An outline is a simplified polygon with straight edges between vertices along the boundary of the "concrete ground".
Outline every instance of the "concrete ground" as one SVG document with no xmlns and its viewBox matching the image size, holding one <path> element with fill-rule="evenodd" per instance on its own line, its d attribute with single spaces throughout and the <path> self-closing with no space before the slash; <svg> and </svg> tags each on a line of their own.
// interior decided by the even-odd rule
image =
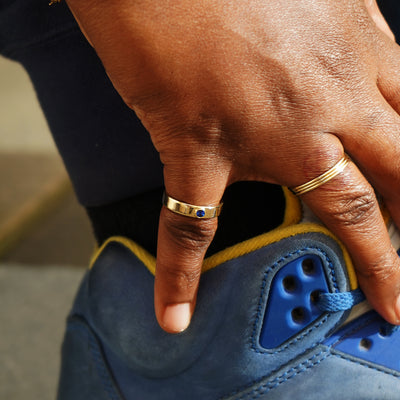
<svg viewBox="0 0 400 400">
<path fill-rule="evenodd" d="M 77 203 L 66 174 L 50 135 L 27 75 L 20 66 L 0 57 L 0 306 L 0 399 L 15 400 L 37 399 L 46 400 L 55 399 L 59 367 L 59 356 L 66 316 L 78 285 L 94 247 L 91 231 L 85 212 Z"/>
<path fill-rule="evenodd" d="M 0 265 L 0 352 L 1 356 L 0 371 L 0 398 L 10 400 L 34 399 L 49 400 L 55 400 L 60 358 L 59 357 L 65 318 L 83 270 L 69 267 L 48 265 L 38 268 L 27 265 L 4 263 Z"/>
</svg>

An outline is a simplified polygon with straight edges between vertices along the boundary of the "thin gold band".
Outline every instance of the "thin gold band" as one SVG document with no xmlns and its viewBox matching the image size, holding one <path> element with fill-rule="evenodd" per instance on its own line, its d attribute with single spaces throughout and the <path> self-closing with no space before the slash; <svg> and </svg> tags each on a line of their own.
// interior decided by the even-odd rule
<svg viewBox="0 0 400 400">
<path fill-rule="evenodd" d="M 321 175 L 315 178 L 310 181 L 290 189 L 295 195 L 299 196 L 304 194 L 317 188 L 331 180 L 343 171 L 349 162 L 350 160 L 346 154 L 341 160 L 330 169 Z"/>
<path fill-rule="evenodd" d="M 164 192 L 162 204 L 166 207 L 171 211 L 178 214 L 198 219 L 206 219 L 215 218 L 219 216 L 221 212 L 222 207 L 222 203 L 216 206 L 198 206 L 182 202 L 175 199 L 171 197 Z"/>
</svg>

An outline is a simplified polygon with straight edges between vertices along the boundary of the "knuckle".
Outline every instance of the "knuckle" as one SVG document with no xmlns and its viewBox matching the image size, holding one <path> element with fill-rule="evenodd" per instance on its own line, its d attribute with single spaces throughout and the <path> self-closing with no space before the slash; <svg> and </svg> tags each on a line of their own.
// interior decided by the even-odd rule
<svg viewBox="0 0 400 400">
<path fill-rule="evenodd" d="M 186 252 L 201 253 L 205 252 L 210 244 L 215 234 L 217 223 L 216 219 L 198 220 L 183 216 L 167 213 L 165 220 L 165 226 L 170 239 L 176 247 L 184 249 Z"/>
<path fill-rule="evenodd" d="M 201 269 L 188 268 L 184 269 L 180 268 L 169 268 L 166 270 L 164 270 L 164 278 L 170 289 L 172 293 L 181 292 L 186 292 L 191 290 L 197 287 L 197 283 L 200 279 Z"/>
<path fill-rule="evenodd" d="M 309 145 L 309 147 L 305 150 L 313 154 L 313 158 L 307 158 L 303 161 L 302 172 L 305 174 L 301 181 L 308 181 L 325 172 L 338 162 L 343 156 L 343 149 L 338 146 L 337 143 L 332 141 L 328 135 L 324 135 L 324 137 L 315 139 Z"/>
<path fill-rule="evenodd" d="M 346 195 L 344 198 L 337 200 L 335 208 L 331 214 L 333 219 L 340 224 L 349 226 L 362 224 L 368 221 L 375 211 L 377 206 L 377 202 L 375 194 L 371 187 L 366 186 L 365 188 L 359 188 Z"/>
<path fill-rule="evenodd" d="M 368 107 L 368 105 L 363 107 L 367 109 L 367 111 L 361 114 L 358 120 L 361 128 L 364 134 L 370 136 L 375 134 L 379 132 L 383 134 L 388 135 L 392 132 L 398 134 L 400 127 L 397 118 L 393 118 L 393 115 L 387 110 L 382 108 L 380 105 Z"/>
<path fill-rule="evenodd" d="M 389 259 L 384 255 L 368 265 L 368 267 L 358 271 L 358 273 L 366 279 L 374 281 L 375 286 L 381 285 L 383 286 L 392 281 L 393 277 L 397 276 L 399 271 L 396 264 L 392 262 L 393 260 Z"/>
<path fill-rule="evenodd" d="M 368 132 L 373 133 L 378 127 L 382 125 L 382 121 L 387 119 L 387 117 L 386 112 L 380 109 L 376 108 L 371 108 L 373 109 L 368 110 L 365 114 L 361 116 L 360 121 L 362 125 L 364 132 Z"/>
</svg>

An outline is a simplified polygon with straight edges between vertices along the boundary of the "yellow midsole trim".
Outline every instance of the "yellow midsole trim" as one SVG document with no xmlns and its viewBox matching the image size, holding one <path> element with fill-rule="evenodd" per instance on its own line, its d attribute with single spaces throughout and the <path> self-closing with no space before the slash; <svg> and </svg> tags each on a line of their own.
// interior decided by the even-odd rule
<svg viewBox="0 0 400 400">
<path fill-rule="evenodd" d="M 340 245 L 347 268 L 351 289 L 352 291 L 358 287 L 356 275 L 349 253 L 344 246 L 328 229 L 321 225 L 313 223 L 299 223 L 301 216 L 301 205 L 299 201 L 288 189 L 284 188 L 286 200 L 286 209 L 283 223 L 278 227 L 271 231 L 237 244 L 221 251 L 205 259 L 202 268 L 202 273 L 216 267 L 221 264 L 249 253 L 286 238 L 305 233 L 322 233 L 334 239 Z M 90 263 L 90 269 L 98 257 L 106 246 L 111 242 L 116 242 L 122 244 L 132 252 L 147 268 L 154 276 L 156 269 L 156 258 L 140 246 L 131 240 L 127 238 L 119 236 L 115 236 L 109 238 L 95 253 Z"/>
</svg>

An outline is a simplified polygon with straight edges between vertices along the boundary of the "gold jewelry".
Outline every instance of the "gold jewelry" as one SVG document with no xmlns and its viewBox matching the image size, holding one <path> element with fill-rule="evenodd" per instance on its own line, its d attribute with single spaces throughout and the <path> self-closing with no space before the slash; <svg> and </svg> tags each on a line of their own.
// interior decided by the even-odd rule
<svg viewBox="0 0 400 400">
<path fill-rule="evenodd" d="M 304 194 L 315 189 L 331 180 L 343 171 L 350 160 L 348 156 L 344 155 L 345 156 L 330 169 L 321 175 L 301 185 L 300 185 L 290 189 L 295 195 L 299 196 Z"/>
<path fill-rule="evenodd" d="M 217 217 L 220 215 L 222 207 L 222 203 L 216 206 L 198 206 L 182 202 L 175 199 L 169 196 L 164 192 L 162 203 L 171 211 L 178 214 L 194 218 L 201 219 L 208 219 Z"/>
</svg>

